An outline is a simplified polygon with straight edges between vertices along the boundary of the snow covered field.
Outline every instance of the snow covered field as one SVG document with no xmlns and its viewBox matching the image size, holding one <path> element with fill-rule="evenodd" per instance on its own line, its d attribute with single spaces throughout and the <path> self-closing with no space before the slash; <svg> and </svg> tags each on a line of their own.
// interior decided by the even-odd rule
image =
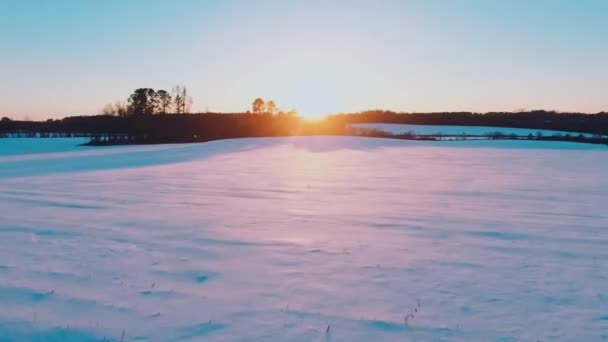
<svg viewBox="0 0 608 342">
<path fill-rule="evenodd" d="M 577 135 L 582 134 L 587 137 L 591 137 L 593 135 L 584 133 L 534 129 L 503 127 L 473 126 L 435 125 L 390 124 L 379 123 L 365 123 L 361 124 L 351 124 L 349 127 L 363 129 L 371 129 L 378 130 L 394 134 L 402 134 L 410 132 L 420 135 L 461 135 L 465 134 L 470 135 L 485 135 L 500 132 L 506 135 L 514 134 L 520 136 L 526 136 L 530 134 L 535 135 L 540 132 L 543 136 L 550 136 L 558 134 L 566 134 Z"/>
<path fill-rule="evenodd" d="M 429 142 L 347 137 L 300 137 L 216 141 L 204 144 L 139 146 L 103 148 L 69 147 L 59 140 L 47 139 L 40 153 L 19 154 L 20 144 L 0 139 L 0 341 L 408 341 L 608 341 L 608 177 L 608 148 L 599 145 L 519 141 L 477 141 Z M 32 147 L 26 138 L 18 141 Z"/>
<path fill-rule="evenodd" d="M 0 156 L 13 155 L 18 155 L 38 153 L 59 152 L 70 151 L 84 148 L 78 145 L 88 142 L 87 138 L 18 138 L 2 138 L 0 141 Z"/>
</svg>

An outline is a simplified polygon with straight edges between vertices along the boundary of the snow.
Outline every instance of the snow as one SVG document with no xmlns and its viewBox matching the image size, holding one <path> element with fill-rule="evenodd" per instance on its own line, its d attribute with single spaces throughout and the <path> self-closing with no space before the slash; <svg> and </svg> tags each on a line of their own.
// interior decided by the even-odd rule
<svg viewBox="0 0 608 342">
<path fill-rule="evenodd" d="M 582 134 L 587 137 L 591 137 L 591 134 L 574 132 L 520 128 L 502 127 L 476 126 L 433 125 L 397 124 L 373 123 L 365 123 L 361 124 L 351 124 L 350 127 L 361 129 L 372 129 L 386 132 L 394 134 L 402 134 L 410 132 L 420 135 L 461 135 L 465 134 L 470 135 L 485 135 L 497 132 L 500 132 L 506 135 L 514 134 L 520 136 L 526 136 L 530 134 L 535 135 L 540 132 L 543 136 L 550 136 L 560 134 L 564 135 L 569 134 L 575 136 Z"/>
<path fill-rule="evenodd" d="M 608 217 L 606 213 L 608 148 L 600 145 L 546 142 L 506 141 L 429 142 L 349 137 L 301 137 L 293 138 L 236 139 L 200 144 L 88 148 L 44 147 L 48 153 L 21 155 L 0 148 L 0 341 L 273 341 L 492 341 L 528 340 L 600 341 L 608 339 Z"/>
<path fill-rule="evenodd" d="M 79 145 L 87 142 L 88 138 L 0 138 L 0 156 L 7 155 L 15 155 L 32 154 L 56 152 L 70 151 L 87 148 Z"/>
</svg>

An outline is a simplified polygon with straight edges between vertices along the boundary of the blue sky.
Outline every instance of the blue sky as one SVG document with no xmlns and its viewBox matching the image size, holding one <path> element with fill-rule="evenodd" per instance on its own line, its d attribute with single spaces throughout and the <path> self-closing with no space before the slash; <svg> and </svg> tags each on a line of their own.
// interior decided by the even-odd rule
<svg viewBox="0 0 608 342">
<path fill-rule="evenodd" d="M 548 109 L 593 112 L 608 110 L 608 0 L 530 0 L 310 1 L 100 0 L 0 0 L 0 115 L 33 119 L 98 113 L 106 103 L 125 99 L 136 87 L 169 88 L 177 84 L 186 84 L 195 98 L 195 110 L 232 111 L 247 110 L 255 97 L 271 98 L 285 109 L 297 108 L 303 115 L 380 108 L 408 111 Z"/>
</svg>

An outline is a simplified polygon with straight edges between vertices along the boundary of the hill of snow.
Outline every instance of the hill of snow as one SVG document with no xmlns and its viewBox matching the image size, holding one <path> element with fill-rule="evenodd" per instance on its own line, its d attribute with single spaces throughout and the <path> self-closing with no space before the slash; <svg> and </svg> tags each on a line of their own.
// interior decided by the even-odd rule
<svg viewBox="0 0 608 342">
<path fill-rule="evenodd" d="M 44 149 L 23 154 L 17 141 L 9 148 L 0 144 L 0 341 L 277 341 L 486 341 L 535 340 L 598 341 L 608 339 L 608 178 L 608 148 L 597 145 L 546 142 L 504 141 L 428 142 L 346 137 L 300 137 L 226 140 L 202 144 L 84 148 L 52 147 L 53 138 Z"/>
</svg>

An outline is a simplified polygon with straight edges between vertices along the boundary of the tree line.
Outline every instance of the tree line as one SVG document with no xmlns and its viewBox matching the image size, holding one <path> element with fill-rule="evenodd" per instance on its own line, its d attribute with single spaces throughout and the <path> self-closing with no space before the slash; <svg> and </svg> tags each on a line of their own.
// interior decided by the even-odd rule
<svg viewBox="0 0 608 342">
<path fill-rule="evenodd" d="M 17 121 L 4 116 L 0 121 L 0 137 L 23 136 L 92 136 L 94 144 L 193 142 L 230 138 L 299 135 L 352 135 L 348 124 L 359 123 L 380 123 L 479 126 L 508 127 L 552 130 L 595 134 L 597 142 L 603 142 L 604 138 L 598 141 L 600 135 L 608 135 L 608 113 L 602 112 L 595 114 L 573 113 L 561 113 L 553 111 L 495 112 L 485 114 L 470 112 L 404 113 L 381 110 L 329 115 L 325 119 L 313 122 L 300 120 L 295 110 L 284 112 L 271 100 L 255 99 L 251 104 L 251 109 L 243 113 L 209 113 L 189 114 L 188 99 L 188 91 L 181 87 L 179 93 L 173 92 L 167 97 L 160 91 L 153 91 L 148 88 L 139 88 L 132 93 L 123 112 L 114 112 L 109 115 L 67 117 L 63 119 L 42 121 Z M 537 139 L 589 140 L 574 135 L 561 137 L 533 137 Z M 388 137 L 386 133 L 369 132 L 365 135 Z M 180 97 L 176 103 L 176 93 Z M 396 138 L 413 138 L 405 136 Z"/>
<path fill-rule="evenodd" d="M 262 98 L 256 98 L 252 104 L 252 109 L 248 113 L 260 114 L 277 115 L 282 115 L 297 116 L 297 110 L 293 109 L 286 112 L 279 108 L 277 106 L 273 100 L 264 101 Z"/>
<path fill-rule="evenodd" d="M 120 101 L 108 104 L 101 110 L 103 115 L 124 117 L 171 113 L 180 114 L 185 114 L 190 113 L 193 102 L 193 98 L 189 94 L 186 86 L 181 86 L 177 85 L 169 92 L 163 89 L 157 90 L 150 88 L 138 88 L 129 96 L 126 102 Z"/>
<path fill-rule="evenodd" d="M 189 114 L 191 110 L 193 102 L 193 98 L 189 94 L 186 86 L 181 86 L 177 85 L 169 92 L 163 89 L 155 90 L 152 88 L 138 88 L 129 96 L 126 102 L 118 101 L 106 105 L 102 110 L 103 115 L 123 117 L 137 116 L 159 114 Z M 251 105 L 251 109 L 247 113 L 275 115 L 284 115 L 297 116 L 297 111 L 294 109 L 287 111 L 280 109 L 273 100 L 266 101 L 261 98 L 256 98 Z"/>
<path fill-rule="evenodd" d="M 328 116 L 328 120 L 345 125 L 356 123 L 381 123 L 404 124 L 439 125 L 508 127 L 551 130 L 588 133 L 602 135 L 608 135 L 608 112 L 602 112 L 591 114 L 538 110 L 511 112 L 489 112 L 485 113 L 467 112 L 441 112 L 419 113 L 402 113 L 384 110 L 372 110 L 355 113 L 341 113 Z"/>
</svg>

